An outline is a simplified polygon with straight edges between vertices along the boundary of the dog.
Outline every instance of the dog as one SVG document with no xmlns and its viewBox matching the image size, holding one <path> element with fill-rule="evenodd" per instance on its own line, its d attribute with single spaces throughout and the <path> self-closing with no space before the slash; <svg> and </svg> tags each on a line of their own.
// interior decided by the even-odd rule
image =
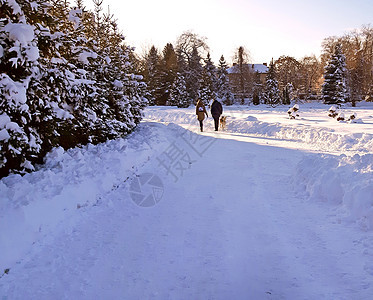
<svg viewBox="0 0 373 300">
<path fill-rule="evenodd" d="M 221 130 L 225 130 L 226 126 L 226 119 L 227 117 L 225 116 L 221 116 L 220 119 L 220 128 Z"/>
</svg>

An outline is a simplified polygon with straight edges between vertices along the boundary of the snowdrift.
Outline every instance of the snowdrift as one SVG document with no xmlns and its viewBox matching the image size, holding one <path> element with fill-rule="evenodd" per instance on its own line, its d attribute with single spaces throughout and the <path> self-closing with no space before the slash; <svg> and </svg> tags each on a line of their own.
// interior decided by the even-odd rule
<svg viewBox="0 0 373 300">
<path fill-rule="evenodd" d="M 144 124 L 136 129 L 134 133 L 123 139 L 119 139 L 96 145 L 88 145 L 84 147 L 71 149 L 65 151 L 61 148 L 57 148 L 48 154 L 44 165 L 34 172 L 24 176 L 16 175 L 11 175 L 0 180 L 0 270 L 7 268 L 16 262 L 22 257 L 31 245 L 58 227 L 59 223 L 77 214 L 83 208 L 100 204 L 101 196 L 114 189 L 136 173 L 137 169 L 146 163 L 162 144 L 168 140 L 160 133 L 159 128 L 150 124 Z M 63 230 L 68 230 L 66 222 Z"/>
<path fill-rule="evenodd" d="M 226 128 L 226 131 L 244 134 L 249 134 L 280 139 L 292 140 L 302 142 L 309 144 L 310 148 L 324 150 L 331 152 L 338 151 L 356 151 L 366 153 L 373 153 L 373 133 L 365 133 L 365 127 L 363 128 L 358 124 L 339 123 L 334 120 L 337 125 L 339 130 L 327 128 L 329 119 L 325 108 L 313 111 L 306 117 L 301 118 L 295 122 L 287 122 L 286 114 L 286 107 L 279 109 L 268 108 L 266 111 L 260 111 L 253 109 L 231 106 L 233 107 L 225 107 L 225 111 L 223 114 L 228 116 Z M 145 109 L 145 118 L 151 120 L 155 120 L 168 123 L 169 122 L 191 127 L 197 124 L 196 118 L 193 107 L 186 109 L 176 109 L 172 107 L 168 109 L 154 107 Z M 211 117 L 204 122 L 211 131 L 212 119 Z M 261 116 L 265 116 L 264 120 L 270 119 L 270 122 L 259 120 Z M 349 129 L 353 127 L 357 128 L 358 133 Z M 327 124 L 322 127 L 319 124 L 323 122 Z"/>
<path fill-rule="evenodd" d="M 302 105 L 300 109 L 301 118 L 289 121 L 285 117 L 287 107 L 277 108 L 267 108 L 263 106 L 254 108 L 238 106 L 225 107 L 224 115 L 228 116 L 226 128 L 227 132 L 253 135 L 273 138 L 286 141 L 300 142 L 307 145 L 306 148 L 320 153 L 308 155 L 300 162 L 294 174 L 294 188 L 304 198 L 313 201 L 329 202 L 337 209 L 337 218 L 350 222 L 355 222 L 364 230 L 373 230 L 373 153 L 372 114 L 371 105 L 367 103 L 367 110 L 356 109 L 359 115 L 364 117 L 365 122 L 357 123 L 339 122 L 327 116 L 327 106 L 318 104 L 313 108 Z M 145 118 L 165 122 L 176 123 L 196 131 L 196 118 L 193 107 L 187 109 L 163 108 L 155 107 L 146 109 Z M 207 130 L 212 130 L 212 117 L 205 121 Z M 336 153 L 336 156 L 321 153 Z M 352 113 L 352 108 L 348 109 Z"/>
<path fill-rule="evenodd" d="M 312 155 L 305 157 L 298 165 L 294 177 L 294 185 L 296 190 L 311 201 L 318 201 L 327 202 L 337 207 L 337 217 L 341 220 L 349 222 L 356 222 L 362 230 L 373 230 L 373 154 L 368 154 L 362 155 L 356 154 L 351 157 L 344 155 L 335 157 L 324 155 L 320 156 Z"/>
</svg>

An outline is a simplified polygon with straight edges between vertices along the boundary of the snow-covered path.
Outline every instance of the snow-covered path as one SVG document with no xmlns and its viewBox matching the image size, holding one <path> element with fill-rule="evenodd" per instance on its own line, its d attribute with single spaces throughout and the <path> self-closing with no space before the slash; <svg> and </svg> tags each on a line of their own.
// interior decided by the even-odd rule
<svg viewBox="0 0 373 300">
<path fill-rule="evenodd" d="M 0 295 L 6 295 L 5 299 L 230 299 L 368 299 L 373 293 L 373 264 L 369 265 L 373 253 L 368 253 L 373 240 L 367 235 L 363 237 L 358 230 L 338 223 L 333 217 L 333 210 L 324 203 L 306 202 L 296 195 L 292 179 L 296 166 L 303 156 L 302 150 L 276 147 L 262 139 L 262 144 L 252 143 L 250 138 L 227 133 L 202 133 L 203 137 L 214 142 L 200 158 L 195 160 L 176 182 L 171 174 L 167 175 L 153 156 L 137 173 L 156 173 L 162 180 L 164 187 L 163 197 L 157 205 L 146 208 L 138 206 L 131 200 L 128 181 L 104 195 L 99 205 L 80 209 L 78 214 L 61 223 L 54 234 L 38 242 L 25 259 L 11 269 L 10 273 L 0 279 Z M 163 129 L 169 136 L 176 133 L 171 129 Z M 159 129 L 167 126 L 160 124 L 152 124 Z"/>
</svg>

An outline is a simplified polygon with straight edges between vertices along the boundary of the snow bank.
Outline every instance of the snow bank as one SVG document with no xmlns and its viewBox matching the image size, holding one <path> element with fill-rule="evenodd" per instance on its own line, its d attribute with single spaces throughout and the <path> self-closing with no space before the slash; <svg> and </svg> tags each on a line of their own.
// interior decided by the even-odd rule
<svg viewBox="0 0 373 300">
<path fill-rule="evenodd" d="M 0 270 L 8 268 L 22 258 L 31 245 L 54 229 L 62 221 L 79 212 L 79 209 L 95 205 L 100 202 L 101 196 L 115 188 L 136 172 L 137 168 L 146 163 L 158 147 L 163 146 L 162 141 L 167 142 L 166 137 L 160 137 L 158 128 L 147 125 L 143 125 L 125 139 L 120 139 L 97 145 L 88 145 L 82 148 L 76 148 L 66 151 L 62 148 L 56 148 L 47 155 L 43 166 L 36 171 L 23 176 L 17 175 L 11 175 L 0 180 Z M 7 121 L 6 117 L 1 119 Z"/>
<path fill-rule="evenodd" d="M 337 212 L 340 218 L 346 221 L 355 222 L 364 230 L 373 230 L 373 154 L 369 154 L 361 155 L 357 154 L 351 157 L 344 155 L 334 157 L 326 155 L 311 155 L 306 157 L 298 164 L 294 178 L 294 182 L 296 189 L 310 200 L 315 201 L 327 202 L 339 208 Z"/>
<path fill-rule="evenodd" d="M 303 120 L 298 120 L 298 123 L 291 124 L 278 122 L 277 120 L 287 118 L 286 111 L 273 110 L 269 109 L 260 113 L 254 110 L 242 110 L 237 111 L 236 108 L 231 108 L 225 107 L 224 115 L 228 116 L 226 127 L 226 131 L 244 134 L 249 134 L 280 139 L 299 141 L 309 144 L 314 149 L 326 149 L 329 151 L 357 151 L 367 153 L 373 152 L 373 134 L 369 133 L 365 133 L 363 128 L 360 132 L 351 132 L 345 127 L 357 125 L 344 123 L 340 125 L 340 131 L 320 126 L 320 120 L 325 121 L 319 117 L 323 112 L 317 112 L 314 117 L 315 121 L 313 122 L 309 120 L 307 124 L 302 124 Z M 154 107 L 150 107 L 145 110 L 145 118 L 151 120 L 155 120 L 163 122 L 169 122 L 186 125 L 197 124 L 194 108 L 182 109 L 165 109 Z M 266 116 L 265 121 L 261 120 L 258 116 Z M 325 110 L 325 116 L 321 116 L 326 120 L 328 118 Z M 250 113 L 256 114 L 256 116 L 250 115 Z"/>
</svg>

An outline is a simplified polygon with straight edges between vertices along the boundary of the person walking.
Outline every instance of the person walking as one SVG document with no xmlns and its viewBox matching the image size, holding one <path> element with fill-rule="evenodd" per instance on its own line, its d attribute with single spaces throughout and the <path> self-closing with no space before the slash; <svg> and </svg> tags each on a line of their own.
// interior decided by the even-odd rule
<svg viewBox="0 0 373 300">
<path fill-rule="evenodd" d="M 223 109 L 221 103 L 215 99 L 214 99 L 212 104 L 211 107 L 211 115 L 213 116 L 215 127 L 215 131 L 218 131 L 219 125 L 219 121 L 220 117 L 223 112 Z"/>
<path fill-rule="evenodd" d="M 203 121 L 205 117 L 205 113 L 207 118 L 208 116 L 205 106 L 202 101 L 203 100 L 199 99 L 197 101 L 196 108 L 196 112 L 197 118 L 199 122 L 200 126 L 200 131 L 203 132 Z"/>
</svg>

